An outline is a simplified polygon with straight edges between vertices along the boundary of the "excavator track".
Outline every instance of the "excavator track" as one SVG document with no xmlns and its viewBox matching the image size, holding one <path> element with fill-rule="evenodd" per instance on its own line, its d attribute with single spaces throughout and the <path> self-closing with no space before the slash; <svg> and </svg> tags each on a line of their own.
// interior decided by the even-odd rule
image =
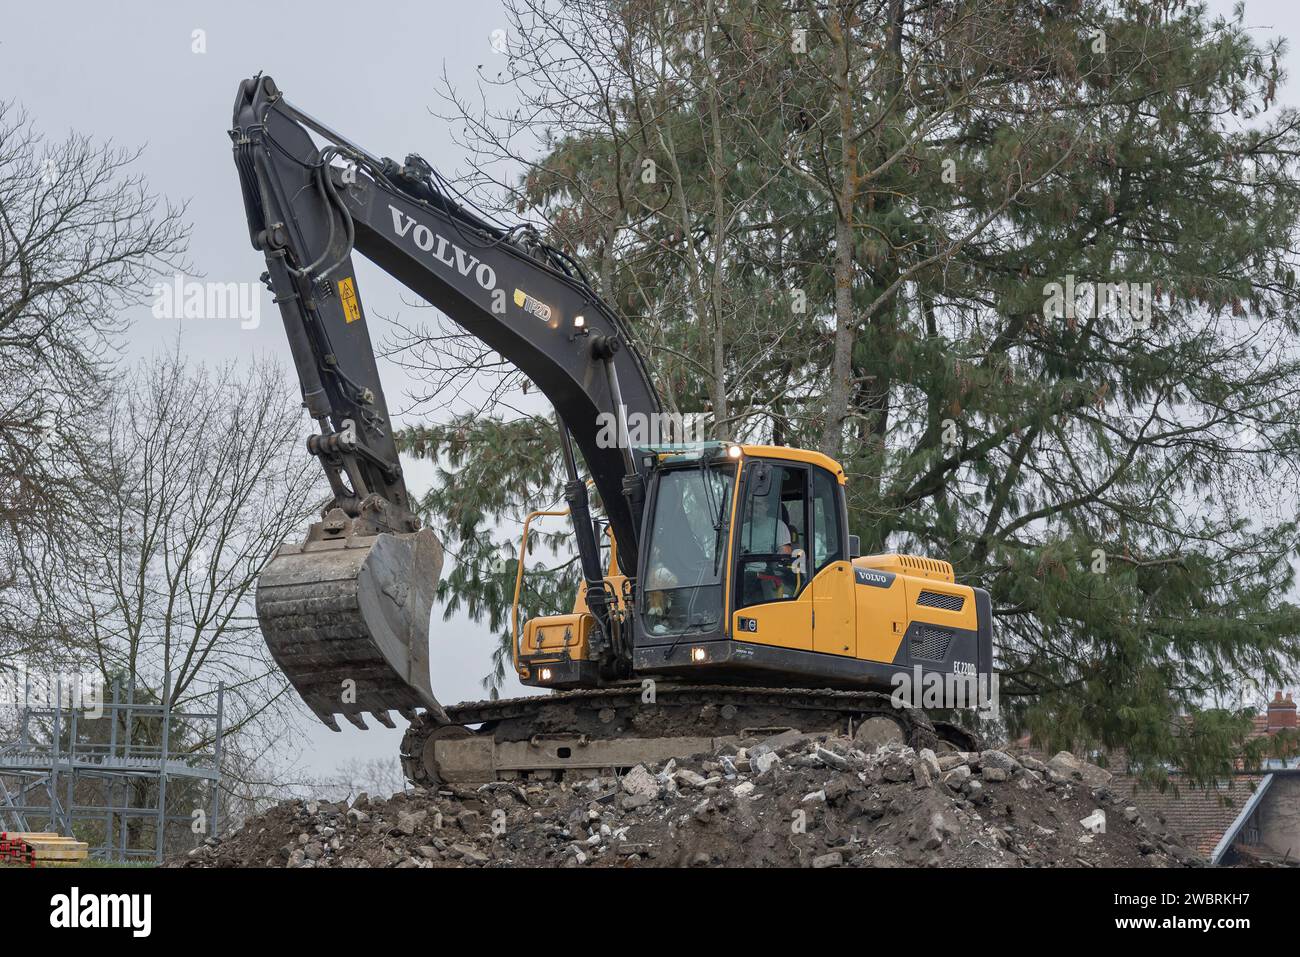
<svg viewBox="0 0 1300 957">
<path fill-rule="evenodd" d="M 867 739 L 874 742 L 897 741 L 918 748 L 979 749 L 979 736 L 955 725 L 932 721 L 923 710 L 895 707 L 889 696 L 877 692 L 666 684 L 661 682 L 559 692 L 541 696 L 466 703 L 445 708 L 450 724 L 429 713 L 419 715 L 404 736 L 401 749 L 402 767 L 409 781 L 422 787 L 535 777 L 590 776 L 713 750 L 724 743 L 758 740 L 790 729 L 808 733 L 868 731 Z"/>
</svg>

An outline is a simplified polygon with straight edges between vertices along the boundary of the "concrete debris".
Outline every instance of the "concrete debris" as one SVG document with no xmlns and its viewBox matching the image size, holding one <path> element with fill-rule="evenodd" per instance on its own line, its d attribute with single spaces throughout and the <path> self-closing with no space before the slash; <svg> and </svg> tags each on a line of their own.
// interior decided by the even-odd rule
<svg viewBox="0 0 1300 957">
<path fill-rule="evenodd" d="M 723 866 L 852 867 L 991 866 L 1182 867 L 1192 858 L 1163 824 L 1149 825 L 1132 804 L 1108 790 L 1109 773 L 1063 751 L 1047 763 L 995 749 L 974 753 L 916 751 L 893 740 L 866 750 L 859 738 L 786 732 L 760 740 L 727 744 L 715 752 L 632 769 L 620 777 L 541 779 L 405 790 L 385 800 L 360 794 L 352 803 L 288 801 L 273 807 L 224 840 L 209 840 L 177 856 L 170 866 L 340 868 Z"/>
<path fill-rule="evenodd" d="M 1104 787 L 1110 784 L 1113 776 L 1106 770 L 1081 760 L 1069 752 L 1061 751 L 1048 762 L 1047 768 L 1067 780 L 1081 781 L 1090 788 Z"/>
<path fill-rule="evenodd" d="M 654 775 L 650 774 L 643 766 L 637 765 L 621 779 L 621 787 L 630 795 L 646 795 L 652 797 L 657 796 L 659 791 L 659 785 Z"/>
<path fill-rule="evenodd" d="M 1093 834 L 1104 834 L 1106 831 L 1106 815 L 1103 810 L 1099 809 L 1086 817 L 1080 820 L 1080 824 L 1086 830 Z"/>
</svg>

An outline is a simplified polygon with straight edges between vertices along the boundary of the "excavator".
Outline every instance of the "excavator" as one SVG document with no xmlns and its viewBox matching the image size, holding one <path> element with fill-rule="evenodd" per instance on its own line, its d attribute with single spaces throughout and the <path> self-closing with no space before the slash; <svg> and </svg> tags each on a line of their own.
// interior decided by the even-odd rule
<svg viewBox="0 0 1300 957">
<path fill-rule="evenodd" d="M 261 74 L 240 83 L 230 132 L 253 246 L 266 258 L 263 279 L 278 305 L 313 432 L 305 443 L 328 477 L 331 499 L 301 543 L 283 545 L 259 575 L 255 610 L 271 655 L 313 713 L 336 732 L 338 715 L 364 730 L 366 713 L 390 728 L 394 710 L 408 721 L 401 748 L 404 773 L 418 785 L 604 773 L 784 731 L 847 733 L 938 748 L 972 749 L 979 736 L 890 693 L 908 680 L 987 682 L 993 671 L 991 607 L 987 591 L 957 582 L 947 561 L 902 554 L 861 555 L 857 537 L 849 534 L 844 468 L 819 451 L 722 441 L 632 443 L 632 421 L 656 421 L 663 408 L 648 367 L 620 316 L 598 296 L 578 263 L 526 224 L 508 227 L 475 210 L 418 154 L 399 162 L 371 154 L 286 100 L 272 78 Z M 566 508 L 527 516 L 517 565 L 512 663 L 521 684 L 551 693 L 442 706 L 430 685 L 429 629 L 444 551 L 406 488 L 352 254 L 359 253 L 521 371 L 552 404 L 558 424 Z M 572 613 L 521 618 L 520 597 L 531 526 L 546 514 L 569 516 L 581 578 Z"/>
</svg>

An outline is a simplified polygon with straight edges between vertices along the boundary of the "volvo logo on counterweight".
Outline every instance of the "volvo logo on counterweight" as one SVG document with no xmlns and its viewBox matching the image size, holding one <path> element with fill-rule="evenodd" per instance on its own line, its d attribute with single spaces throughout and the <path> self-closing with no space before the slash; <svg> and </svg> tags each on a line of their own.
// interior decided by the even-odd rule
<svg viewBox="0 0 1300 957">
<path fill-rule="evenodd" d="M 409 234 L 418 249 L 430 253 L 432 258 L 465 277 L 472 275 L 477 284 L 488 292 L 496 288 L 496 277 L 493 268 L 454 243 L 390 204 L 394 231 L 398 237 L 404 238 Z"/>
</svg>

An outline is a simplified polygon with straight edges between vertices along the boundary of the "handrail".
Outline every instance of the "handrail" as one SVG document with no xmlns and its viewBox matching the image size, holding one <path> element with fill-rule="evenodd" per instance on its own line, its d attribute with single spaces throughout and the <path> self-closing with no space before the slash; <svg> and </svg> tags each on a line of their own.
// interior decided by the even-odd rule
<svg viewBox="0 0 1300 957">
<path fill-rule="evenodd" d="M 548 517 L 560 517 L 569 515 L 571 511 L 567 507 L 562 510 L 537 510 L 530 513 L 526 518 L 524 523 L 519 556 L 517 562 L 517 572 L 512 609 L 512 661 L 517 675 L 518 673 L 520 648 L 519 619 L 519 603 L 521 594 L 528 537 L 531 523 L 535 518 Z"/>
</svg>

